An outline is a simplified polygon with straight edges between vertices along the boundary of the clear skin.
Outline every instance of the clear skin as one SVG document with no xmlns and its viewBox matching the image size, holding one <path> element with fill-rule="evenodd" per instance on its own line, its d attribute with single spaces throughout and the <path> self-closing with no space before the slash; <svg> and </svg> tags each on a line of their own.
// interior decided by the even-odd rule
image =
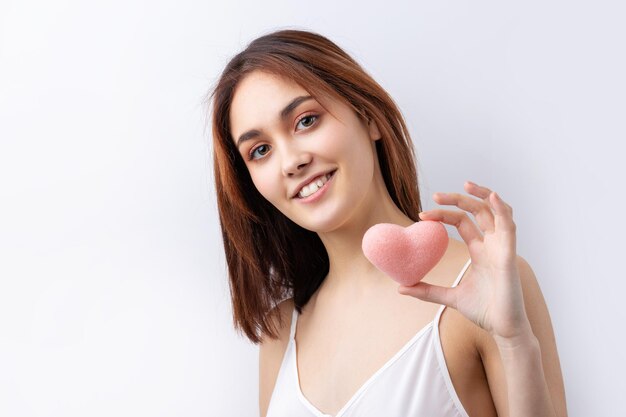
<svg viewBox="0 0 626 417">
<path fill-rule="evenodd" d="M 283 119 L 278 115 L 294 98 L 310 95 L 304 88 L 290 81 L 259 71 L 247 75 L 237 86 L 231 108 L 231 131 L 235 142 L 244 133 L 256 128 L 260 134 L 238 146 L 255 185 L 261 194 L 291 220 L 305 228 L 318 233 L 329 255 L 330 271 L 320 290 L 349 296 L 353 299 L 372 295 L 371 291 L 389 283 L 389 278 L 372 266 L 362 253 L 361 240 L 366 230 L 376 223 L 393 223 L 408 227 L 414 222 L 401 212 L 393 202 L 385 187 L 376 157 L 375 142 L 381 138 L 375 123 L 364 122 L 343 102 L 328 98 L 319 103 L 313 99 L 303 101 Z M 491 190 L 468 181 L 463 186 L 470 195 L 437 193 L 433 197 L 436 203 L 459 207 L 462 211 L 437 209 L 420 213 L 420 219 L 438 221 L 455 226 L 469 250 L 473 265 L 456 288 L 447 288 L 421 283 L 411 287 L 398 286 L 399 293 L 452 307 L 491 335 L 497 344 L 508 387 L 509 416 L 556 416 L 542 368 L 539 344 L 533 332 L 526 312 L 516 253 L 516 227 L 512 217 L 512 208 Z M 313 174 L 337 169 L 334 182 L 320 201 L 312 204 L 303 204 L 292 197 L 298 184 Z M 467 214 L 473 214 L 476 224 Z M 565 410 L 564 403 L 558 408 Z"/>
<path fill-rule="evenodd" d="M 282 109 L 295 98 L 310 95 L 302 87 L 262 72 L 254 72 L 243 79 L 237 87 L 231 107 L 231 131 L 235 142 L 244 133 L 253 129 L 261 131 L 261 135 L 240 145 L 239 150 L 245 161 L 255 186 L 264 197 L 287 217 L 304 228 L 317 232 L 329 255 L 330 271 L 323 285 L 331 289 L 343 289 L 357 296 L 365 291 L 362 277 L 366 276 L 372 284 L 387 284 L 388 278 L 377 270 L 364 256 L 361 249 L 362 236 L 372 224 L 387 222 L 406 226 L 415 223 L 400 211 L 389 196 L 379 169 L 374 142 L 381 138 L 376 123 L 366 124 L 349 107 L 338 101 L 327 99 L 320 103 L 312 99 L 299 104 L 284 121 L 278 116 Z M 292 198 L 297 186 L 311 175 L 337 169 L 331 186 L 322 200 L 313 204 L 304 204 Z M 314 122 L 302 118 L 310 115 L 319 116 Z M 248 160 L 249 151 L 254 151 L 254 160 Z"/>
<path fill-rule="evenodd" d="M 466 211 L 432 210 L 420 213 L 420 219 L 438 221 L 455 226 L 468 247 L 472 261 L 472 267 L 457 287 L 453 288 L 436 287 L 425 283 L 420 283 L 410 288 L 401 286 L 398 292 L 453 307 L 467 318 L 490 333 L 498 343 L 510 345 L 519 343 L 532 337 L 532 331 L 525 309 L 519 272 L 517 267 L 516 242 L 516 226 L 512 217 L 512 208 L 507 204 L 494 192 L 467 181 L 465 185 L 467 192 L 482 199 L 478 200 L 458 194 L 435 193 L 434 198 L 439 205 L 454 205 Z M 470 219 L 466 212 L 473 213 L 478 226 Z"/>
</svg>

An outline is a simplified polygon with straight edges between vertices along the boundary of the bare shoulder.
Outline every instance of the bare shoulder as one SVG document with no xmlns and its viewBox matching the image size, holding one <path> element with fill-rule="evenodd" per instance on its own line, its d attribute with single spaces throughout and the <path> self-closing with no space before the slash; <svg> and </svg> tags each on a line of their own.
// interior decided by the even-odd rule
<svg viewBox="0 0 626 417">
<path fill-rule="evenodd" d="M 549 350 L 553 350 L 556 354 L 555 346 L 556 344 L 549 312 L 538 281 L 536 276 L 530 264 L 522 257 L 517 254 L 517 265 L 524 298 L 524 306 L 534 334 L 538 338 L 541 345 Z"/>
<path fill-rule="evenodd" d="M 506 379 L 497 345 L 489 333 L 469 321 L 454 309 L 446 309 L 441 325 L 441 335 L 445 354 L 454 384 L 464 405 L 469 411 L 480 393 L 475 392 L 476 380 L 464 381 L 464 372 L 455 372 L 464 368 L 475 361 L 468 361 L 468 358 L 476 358 L 483 369 L 493 404 L 497 410 L 504 410 L 506 406 Z M 516 259 L 523 293 L 525 310 L 534 333 L 540 345 L 545 377 L 558 416 L 567 416 L 564 387 L 557 347 L 549 312 L 537 278 L 531 266 L 523 257 L 518 255 Z M 450 238 L 448 261 L 452 268 L 469 259 L 469 251 L 465 242 Z M 469 390 L 463 389 L 465 385 L 475 387 Z M 482 407 L 490 401 L 485 401 Z M 447 282 L 441 282 L 446 286 Z"/>
<path fill-rule="evenodd" d="M 517 264 L 523 293 L 525 309 L 534 334 L 540 345 L 542 360 L 546 381 L 552 398 L 557 416 L 567 416 L 564 386 L 555 337 L 548 308 L 533 269 L 525 259 L 518 255 Z M 479 340 L 479 346 L 487 374 L 490 378 L 490 384 L 495 387 L 504 386 L 504 376 L 497 346 L 492 337 L 487 332 L 482 331 Z M 499 396 L 504 397 L 505 393 L 500 393 L 495 390 L 494 397 Z"/>
<path fill-rule="evenodd" d="M 448 240 L 448 245 L 445 253 L 439 262 L 424 279 L 424 281 L 434 285 L 449 287 L 452 285 L 464 266 L 470 258 L 469 251 L 466 244 L 462 241 L 451 237 Z"/>
<path fill-rule="evenodd" d="M 468 356 L 476 356 L 477 352 L 477 337 L 478 327 L 453 308 L 445 309 L 440 322 L 441 337 L 446 340 L 448 346 L 454 346 L 456 350 L 456 354 L 461 362 L 466 361 Z M 442 266 L 441 282 L 435 282 L 435 284 L 447 287 L 451 287 L 457 279 L 464 277 L 472 266 L 470 264 L 467 269 L 462 270 L 470 258 L 469 250 L 465 242 L 454 238 L 450 238 L 445 259 L 446 263 Z M 459 277 L 462 271 L 464 276 Z"/>
<path fill-rule="evenodd" d="M 289 341 L 292 314 L 294 309 L 293 297 L 283 301 L 276 306 L 273 311 L 273 317 L 281 319 L 275 321 L 279 331 L 278 338 L 274 339 L 269 337 L 264 337 L 259 346 L 259 400 L 260 416 L 263 417 L 266 415 L 271 397 L 282 361 L 285 352 Z"/>
</svg>

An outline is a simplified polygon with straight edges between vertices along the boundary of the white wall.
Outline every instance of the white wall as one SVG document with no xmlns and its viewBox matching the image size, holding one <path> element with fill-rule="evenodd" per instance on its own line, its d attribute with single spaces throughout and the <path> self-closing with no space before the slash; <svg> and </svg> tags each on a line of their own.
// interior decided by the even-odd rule
<svg viewBox="0 0 626 417">
<path fill-rule="evenodd" d="M 527 1 L 348 2 L 326 1 L 308 2 L 111 1 L 105 2 L 2 0 L 0 7 L 0 416 L 251 416 L 257 413 L 257 349 L 232 330 L 224 261 L 211 174 L 210 148 L 201 100 L 229 58 L 255 36 L 280 27 L 308 28 L 326 35 L 353 54 L 398 101 L 414 135 L 426 208 L 435 206 L 430 196 L 436 191 L 462 191 L 462 182 L 469 179 L 495 189 L 513 206 L 518 229 L 518 252 L 530 262 L 541 284 L 552 315 L 565 378 L 570 416 L 626 416 L 623 350 L 624 295 L 624 155 L 626 96 L 623 16 L 626 9 L 619 1 Z"/>
</svg>

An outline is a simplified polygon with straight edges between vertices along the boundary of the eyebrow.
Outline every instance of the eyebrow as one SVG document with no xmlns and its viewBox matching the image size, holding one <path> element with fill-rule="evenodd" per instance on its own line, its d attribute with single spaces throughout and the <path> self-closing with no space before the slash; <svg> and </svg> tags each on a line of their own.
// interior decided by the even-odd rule
<svg viewBox="0 0 626 417">
<path fill-rule="evenodd" d="M 309 100 L 313 99 L 313 97 L 309 95 L 305 96 L 300 96 L 295 98 L 283 108 L 280 112 L 280 117 L 282 120 L 286 119 L 289 114 L 302 103 Z M 238 149 L 244 142 L 254 138 L 261 135 L 261 132 L 257 129 L 253 129 L 243 133 L 238 139 L 236 145 Z"/>
</svg>

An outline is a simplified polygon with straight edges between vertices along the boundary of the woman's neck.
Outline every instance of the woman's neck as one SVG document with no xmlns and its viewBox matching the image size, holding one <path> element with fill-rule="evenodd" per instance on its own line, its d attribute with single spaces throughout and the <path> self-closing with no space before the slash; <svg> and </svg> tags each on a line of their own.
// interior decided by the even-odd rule
<svg viewBox="0 0 626 417">
<path fill-rule="evenodd" d="M 365 233 L 371 226 L 381 223 L 388 223 L 397 224 L 404 227 L 411 225 L 414 221 L 403 213 L 393 202 L 387 194 L 387 198 L 377 204 L 370 204 L 368 210 L 361 210 L 361 215 L 354 216 L 348 225 L 332 232 L 319 234 L 329 256 L 329 272 L 323 284 L 326 289 L 334 292 L 349 293 L 356 297 L 360 293 L 365 293 L 382 284 L 388 284 L 389 278 L 372 265 L 364 255 L 362 249 L 362 239 Z"/>
</svg>

